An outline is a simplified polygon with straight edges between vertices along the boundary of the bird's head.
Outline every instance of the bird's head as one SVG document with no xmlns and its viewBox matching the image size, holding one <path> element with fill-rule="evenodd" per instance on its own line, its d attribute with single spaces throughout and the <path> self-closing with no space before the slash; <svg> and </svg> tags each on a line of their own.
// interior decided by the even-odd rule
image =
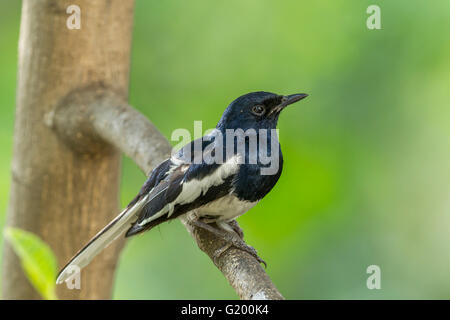
<svg viewBox="0 0 450 320">
<path fill-rule="evenodd" d="M 230 129 L 243 129 L 244 131 L 248 129 L 272 129 L 276 128 L 277 123 L 280 112 L 287 106 L 300 100 L 308 96 L 307 94 L 295 94 L 283 96 L 268 92 L 259 91 L 246 94 L 233 101 L 227 108 L 223 114 L 217 126 L 217 128 L 221 130 Z"/>
</svg>

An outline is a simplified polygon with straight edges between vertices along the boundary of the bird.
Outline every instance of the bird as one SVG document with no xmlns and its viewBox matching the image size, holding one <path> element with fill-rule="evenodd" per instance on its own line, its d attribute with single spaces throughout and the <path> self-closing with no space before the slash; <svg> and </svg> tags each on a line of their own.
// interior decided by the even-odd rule
<svg viewBox="0 0 450 320">
<path fill-rule="evenodd" d="M 260 91 L 245 94 L 232 101 L 225 110 L 215 128 L 208 134 L 187 144 L 153 169 L 137 195 L 120 214 L 95 235 L 67 264 L 58 274 L 56 281 L 59 285 L 71 277 L 75 266 L 79 270 L 89 264 L 91 260 L 117 238 L 125 233 L 125 237 L 130 237 L 151 229 L 160 224 L 182 216 L 193 226 L 204 229 L 215 234 L 225 241 L 226 245 L 214 254 L 215 259 L 232 246 L 250 253 L 260 262 L 266 264 L 258 255 L 255 249 L 243 242 L 243 233 L 235 219 L 252 208 L 272 190 L 281 175 L 283 164 L 283 159 L 276 129 L 280 113 L 288 106 L 307 97 L 305 93 L 284 95 Z"/>
</svg>

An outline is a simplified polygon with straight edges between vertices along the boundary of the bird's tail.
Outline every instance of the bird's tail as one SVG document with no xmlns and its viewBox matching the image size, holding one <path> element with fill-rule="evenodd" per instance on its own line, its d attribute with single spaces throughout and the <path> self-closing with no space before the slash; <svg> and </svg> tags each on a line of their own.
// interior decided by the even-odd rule
<svg viewBox="0 0 450 320">
<path fill-rule="evenodd" d="M 112 221 L 106 226 L 89 241 L 69 262 L 60 272 L 55 283 L 59 284 L 62 283 L 73 274 L 73 270 L 80 270 L 84 267 L 89 264 L 92 259 L 110 244 L 119 236 L 128 229 L 137 218 L 137 216 L 146 202 L 148 196 L 146 196 L 130 207 L 128 207 L 124 210 Z"/>
</svg>

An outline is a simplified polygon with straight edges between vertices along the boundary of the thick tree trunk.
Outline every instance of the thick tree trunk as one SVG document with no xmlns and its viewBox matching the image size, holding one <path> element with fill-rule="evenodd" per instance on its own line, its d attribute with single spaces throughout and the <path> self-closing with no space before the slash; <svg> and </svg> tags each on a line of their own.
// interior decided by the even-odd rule
<svg viewBox="0 0 450 320">
<path fill-rule="evenodd" d="M 98 86 L 107 88 L 126 102 L 128 93 L 129 65 L 134 1 L 130 0 L 79 0 L 75 2 L 81 9 L 81 29 L 69 30 L 66 26 L 67 15 L 66 10 L 74 1 L 54 0 L 23 0 L 19 48 L 19 62 L 16 117 L 12 174 L 11 196 L 7 224 L 34 232 L 46 241 L 56 253 L 62 266 L 84 243 L 118 213 L 118 199 L 120 168 L 120 153 L 105 143 L 92 148 L 88 145 L 80 132 L 74 132 L 75 137 L 83 141 L 83 145 L 69 144 L 46 125 L 46 120 L 55 108 L 68 93 L 85 87 Z M 81 290 L 69 290 L 63 286 L 58 287 L 58 297 L 63 298 L 108 299 L 111 295 L 114 272 L 121 242 L 119 241 L 106 250 L 83 272 Z M 38 296 L 25 277 L 15 255 L 6 243 L 3 261 L 3 298 L 8 299 L 34 299 Z"/>
</svg>

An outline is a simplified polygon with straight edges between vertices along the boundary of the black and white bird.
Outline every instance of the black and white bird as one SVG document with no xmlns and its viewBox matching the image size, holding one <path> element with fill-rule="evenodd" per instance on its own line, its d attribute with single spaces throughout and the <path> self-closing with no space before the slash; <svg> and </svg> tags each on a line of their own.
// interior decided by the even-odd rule
<svg viewBox="0 0 450 320">
<path fill-rule="evenodd" d="M 224 112 L 215 129 L 210 134 L 189 143 L 168 159 L 164 161 L 152 171 L 139 193 L 119 215 L 105 227 L 79 251 L 61 271 L 58 276 L 57 283 L 62 283 L 74 272 L 72 267 L 83 268 L 99 253 L 123 233 L 129 237 L 150 229 L 164 222 L 184 215 L 189 223 L 214 233 L 226 240 L 228 244 L 218 255 L 231 246 L 247 251 L 263 262 L 257 255 L 255 250 L 242 240 L 243 234 L 234 219 L 238 217 L 256 205 L 274 186 L 281 175 L 283 159 L 276 132 L 276 128 L 280 112 L 287 106 L 304 98 L 308 94 L 279 95 L 267 92 L 253 92 L 242 96 L 233 101 Z"/>
</svg>

